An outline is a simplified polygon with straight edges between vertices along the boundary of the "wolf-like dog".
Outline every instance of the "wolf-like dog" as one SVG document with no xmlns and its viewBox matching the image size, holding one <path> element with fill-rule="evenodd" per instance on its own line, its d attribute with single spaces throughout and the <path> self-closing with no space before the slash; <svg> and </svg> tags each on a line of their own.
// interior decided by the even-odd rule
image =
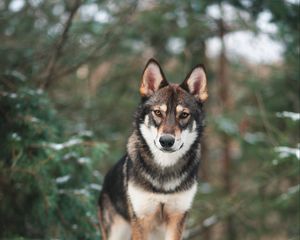
<svg viewBox="0 0 300 240">
<path fill-rule="evenodd" d="M 190 208 L 197 189 L 197 176 L 200 160 L 200 142 L 204 126 L 204 116 L 203 105 L 208 97 L 206 75 L 203 65 L 198 65 L 193 68 L 181 85 L 168 83 L 159 63 L 151 58 L 146 65 L 142 75 L 142 81 L 140 89 L 141 102 L 135 114 L 134 129 L 128 141 L 126 154 L 107 174 L 104 180 L 103 187 L 99 200 L 99 218 L 102 236 L 103 240 L 144 240 L 153 239 L 178 240 L 182 239 L 185 219 Z"/>
</svg>

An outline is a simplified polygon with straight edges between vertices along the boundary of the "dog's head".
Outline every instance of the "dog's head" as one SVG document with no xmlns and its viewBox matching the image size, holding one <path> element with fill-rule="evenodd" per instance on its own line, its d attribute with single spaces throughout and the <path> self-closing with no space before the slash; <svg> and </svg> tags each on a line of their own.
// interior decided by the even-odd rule
<svg viewBox="0 0 300 240">
<path fill-rule="evenodd" d="M 145 68 L 143 73 L 140 91 L 143 101 L 140 108 L 139 125 L 140 132 L 150 149 L 156 161 L 165 166 L 173 164 L 188 151 L 195 141 L 199 139 L 203 126 L 203 118 L 202 105 L 208 97 L 206 75 L 203 66 L 199 65 L 193 68 L 181 85 L 173 84 L 168 83 L 159 64 L 155 60 L 150 59 Z"/>
</svg>

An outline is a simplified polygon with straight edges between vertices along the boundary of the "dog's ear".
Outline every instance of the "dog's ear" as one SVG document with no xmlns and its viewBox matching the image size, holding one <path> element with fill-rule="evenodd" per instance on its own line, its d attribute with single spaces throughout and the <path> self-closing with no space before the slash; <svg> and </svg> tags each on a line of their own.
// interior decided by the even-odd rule
<svg viewBox="0 0 300 240">
<path fill-rule="evenodd" d="M 156 60 L 152 59 L 150 59 L 146 65 L 146 66 L 143 72 L 142 81 L 140 89 L 140 93 L 142 97 L 149 97 L 153 94 L 159 89 L 163 87 L 168 85 L 168 83 L 166 80 L 162 70 L 159 64 Z"/>
<path fill-rule="evenodd" d="M 207 84 L 207 80 L 204 66 L 202 64 L 198 64 L 200 65 L 195 66 L 187 76 L 183 83 L 179 86 L 181 87 L 187 91 L 192 95 L 196 97 L 198 101 L 203 102 L 208 98 Z"/>
</svg>

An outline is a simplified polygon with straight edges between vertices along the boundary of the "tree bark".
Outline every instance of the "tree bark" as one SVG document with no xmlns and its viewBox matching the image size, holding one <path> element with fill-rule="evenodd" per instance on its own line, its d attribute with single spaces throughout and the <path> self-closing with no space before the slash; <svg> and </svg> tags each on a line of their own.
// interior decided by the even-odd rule
<svg viewBox="0 0 300 240">
<path fill-rule="evenodd" d="M 230 110 L 229 89 L 230 85 L 228 75 L 228 62 L 226 54 L 226 48 L 225 39 L 224 39 L 227 32 L 226 30 L 226 26 L 222 17 L 223 13 L 222 5 L 220 5 L 220 10 L 221 16 L 219 20 L 218 19 L 219 38 L 221 42 L 221 50 L 219 58 L 218 74 L 219 86 L 219 90 L 220 100 L 223 107 L 222 112 L 225 113 Z M 221 163 L 222 161 L 222 175 L 224 183 L 224 188 L 225 194 L 230 195 L 232 191 L 231 172 L 230 146 L 230 137 L 224 132 L 221 137 L 223 145 L 222 156 Z M 229 215 L 226 219 L 226 223 L 227 239 L 234 240 L 236 239 L 236 235 L 234 227 L 233 219 L 233 215 Z"/>
</svg>

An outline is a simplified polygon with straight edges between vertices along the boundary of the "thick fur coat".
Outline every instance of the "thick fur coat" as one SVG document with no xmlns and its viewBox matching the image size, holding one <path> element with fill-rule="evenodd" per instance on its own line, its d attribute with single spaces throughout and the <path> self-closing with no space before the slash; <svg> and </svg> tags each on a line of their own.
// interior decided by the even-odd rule
<svg viewBox="0 0 300 240">
<path fill-rule="evenodd" d="M 182 238 L 185 219 L 197 189 L 197 174 L 200 162 L 200 153 L 201 149 L 200 142 L 203 130 L 203 123 L 204 119 L 203 102 L 208 98 L 206 76 L 203 66 L 199 65 L 193 68 L 181 85 L 168 83 L 158 63 L 151 58 L 144 69 L 140 91 L 142 99 L 136 112 L 133 132 L 128 141 L 126 154 L 106 175 L 99 201 L 99 218 L 103 240 L 131 239 L 136 240 L 158 239 L 177 240 Z"/>
</svg>

